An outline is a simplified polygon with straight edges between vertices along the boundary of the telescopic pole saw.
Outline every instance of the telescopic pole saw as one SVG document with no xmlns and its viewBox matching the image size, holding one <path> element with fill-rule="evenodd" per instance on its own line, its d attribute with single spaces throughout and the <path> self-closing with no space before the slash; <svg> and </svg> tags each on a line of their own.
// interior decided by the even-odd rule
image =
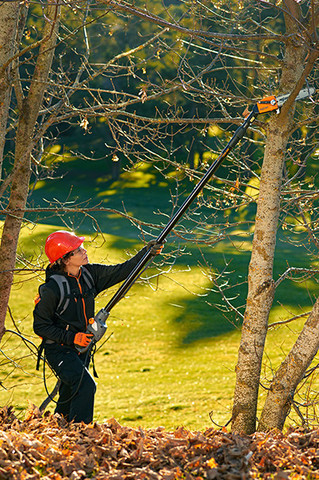
<svg viewBox="0 0 319 480">
<path fill-rule="evenodd" d="M 208 182 L 230 152 L 243 137 L 250 125 L 255 119 L 257 115 L 273 111 L 279 112 L 281 107 L 289 96 L 289 94 L 276 97 L 274 96 L 265 97 L 253 106 L 251 112 L 246 112 L 246 117 L 243 123 L 237 129 L 228 143 L 213 163 L 209 168 L 190 194 L 185 200 L 156 239 L 157 244 L 163 243 L 168 235 L 172 230 L 186 211 Z M 91 321 L 88 327 L 87 333 L 93 333 L 93 338 L 91 343 L 95 343 L 102 338 L 107 328 L 105 322 L 111 310 L 125 295 L 137 279 L 153 256 L 150 248 L 144 255 L 111 299 L 105 307 L 101 309 Z M 316 89 L 311 88 L 307 88 L 300 91 L 296 99 L 297 100 L 311 96 Z M 78 349 L 82 352 L 88 349 L 91 345 L 87 347 L 79 347 Z"/>
</svg>

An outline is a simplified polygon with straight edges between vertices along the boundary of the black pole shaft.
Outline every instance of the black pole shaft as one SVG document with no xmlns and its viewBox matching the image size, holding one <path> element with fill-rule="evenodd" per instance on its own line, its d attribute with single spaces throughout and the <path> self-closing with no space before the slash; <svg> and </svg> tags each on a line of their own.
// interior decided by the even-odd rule
<svg viewBox="0 0 319 480">
<path fill-rule="evenodd" d="M 250 113 L 241 126 L 238 127 L 231 139 L 215 161 L 213 163 L 202 178 L 182 204 L 156 239 L 156 243 L 162 244 L 165 239 L 197 196 L 219 167 L 229 153 L 243 137 L 250 124 L 255 118 L 258 112 L 254 107 L 251 113 Z M 150 250 L 148 250 L 123 283 L 105 307 L 105 311 L 109 312 L 127 292 L 147 264 L 153 257 Z"/>
</svg>

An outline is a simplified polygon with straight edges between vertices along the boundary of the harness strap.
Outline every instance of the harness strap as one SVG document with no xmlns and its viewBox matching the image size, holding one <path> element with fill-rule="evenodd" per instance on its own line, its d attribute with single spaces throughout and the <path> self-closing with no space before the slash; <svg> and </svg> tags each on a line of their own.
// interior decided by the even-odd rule
<svg viewBox="0 0 319 480">
<path fill-rule="evenodd" d="M 82 274 L 85 282 L 89 288 L 91 290 L 95 290 L 94 281 L 92 276 L 90 272 L 84 267 L 82 267 Z"/>
</svg>

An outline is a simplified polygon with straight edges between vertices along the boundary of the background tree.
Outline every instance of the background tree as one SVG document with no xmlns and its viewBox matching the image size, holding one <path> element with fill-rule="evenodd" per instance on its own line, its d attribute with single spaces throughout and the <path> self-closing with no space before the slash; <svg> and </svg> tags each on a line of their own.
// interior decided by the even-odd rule
<svg viewBox="0 0 319 480">
<path fill-rule="evenodd" d="M 7 3 L 2 6 L 2 12 L 3 18 L 6 18 L 6 23 L 2 22 L 0 34 L 1 36 L 0 42 L 2 46 L 0 51 L 1 59 L 1 70 L 0 77 L 1 81 L 0 90 L 0 109 L 1 107 L 0 124 L 0 150 L 1 168 L 2 170 L 3 157 L 8 115 L 11 95 L 12 81 L 11 82 L 12 64 L 12 58 L 14 54 L 15 46 L 15 36 L 17 27 L 18 11 L 16 3 Z"/>
<path fill-rule="evenodd" d="M 18 75 L 18 70 L 14 66 L 14 57 L 18 57 L 17 46 L 21 37 L 26 13 L 25 6 L 17 2 L 2 5 L 5 15 L 9 9 L 10 19 L 8 34 L 10 48 L 6 63 L 2 65 L 4 78 L 9 70 L 15 81 L 15 91 L 19 113 L 17 123 L 14 162 L 10 180 L 11 185 L 8 209 L 12 213 L 7 215 L 3 228 L 0 249 L 0 263 L 1 267 L 0 280 L 0 302 L 2 306 L 2 311 L 0 319 L 0 339 L 4 332 L 4 324 L 13 277 L 13 273 L 16 257 L 17 245 L 29 188 L 34 132 L 40 109 L 42 105 L 55 48 L 59 21 L 60 9 L 56 2 L 49 0 L 41 39 L 33 46 L 39 49 L 37 59 L 27 93 L 23 92 Z M 8 106 L 11 93 L 11 82 L 7 80 L 5 88 L 3 127 L 8 124 Z M 2 146 L 4 143 L 4 129 L 2 129 Z M 4 14 L 2 24 L 8 20 Z M 10 59 L 9 54 L 16 53 Z M 3 183 L 6 187 L 8 178 Z M 20 14 L 19 23 L 17 20 Z"/>
</svg>

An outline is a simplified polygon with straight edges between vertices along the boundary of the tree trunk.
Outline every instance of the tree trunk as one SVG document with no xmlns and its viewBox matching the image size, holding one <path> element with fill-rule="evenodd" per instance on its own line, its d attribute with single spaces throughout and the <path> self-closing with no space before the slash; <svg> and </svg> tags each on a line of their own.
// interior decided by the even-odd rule
<svg viewBox="0 0 319 480">
<path fill-rule="evenodd" d="M 267 396 L 258 427 L 258 431 L 265 431 L 276 428 L 282 430 L 286 418 L 289 412 L 296 388 L 302 379 L 318 350 L 319 346 L 319 299 L 317 299 L 313 309 L 304 327 L 295 344 L 276 373 Z"/>
<path fill-rule="evenodd" d="M 285 151 L 288 138 L 287 119 L 279 115 L 270 122 L 262 170 L 252 252 L 249 268 L 248 295 L 236 370 L 237 375 L 234 399 L 232 429 L 236 431 L 243 431 L 249 434 L 255 432 L 258 391 L 262 359 L 270 309 L 272 305 L 274 295 L 273 264 L 276 240 L 276 235 L 280 206 L 280 192 Z"/>
<path fill-rule="evenodd" d="M 8 210 L 15 213 L 6 216 L 0 248 L 0 341 L 5 330 L 5 319 L 13 277 L 13 273 L 15 265 L 18 239 L 23 219 L 23 211 L 26 205 L 31 171 L 31 151 L 32 138 L 46 88 L 46 83 L 48 79 L 55 47 L 58 28 L 60 8 L 55 0 L 49 0 L 46 15 L 46 22 L 43 32 L 43 36 L 28 95 L 23 101 L 19 116 L 16 141 L 15 158 Z"/>
<path fill-rule="evenodd" d="M 1 14 L 2 20 L 0 20 L 0 104 L 0 178 L 2 178 L 3 157 L 9 111 L 12 87 L 12 64 L 10 60 L 14 54 L 16 48 L 15 44 L 17 24 L 20 6 L 20 2 L 9 2 L 1 4 Z"/>
<path fill-rule="evenodd" d="M 273 116 L 269 123 L 263 164 L 262 168 L 254 237 L 248 277 L 248 294 L 237 364 L 236 369 L 236 382 L 232 418 L 232 430 L 249 434 L 253 433 L 256 428 L 256 417 L 260 375 L 269 314 L 273 301 L 275 290 L 273 278 L 273 267 L 277 228 L 280 209 L 280 196 L 282 180 L 282 175 L 286 148 L 293 121 L 294 108 L 284 108 L 278 116 Z M 293 91 L 302 76 L 306 52 L 303 44 L 298 45 L 292 41 L 286 45 L 286 49 L 280 85 L 284 93 Z M 301 19 L 300 7 L 292 0 L 287 0 L 286 8 L 290 9 L 290 13 L 285 16 L 287 34 L 294 34 L 296 27 L 296 18 Z"/>
</svg>

